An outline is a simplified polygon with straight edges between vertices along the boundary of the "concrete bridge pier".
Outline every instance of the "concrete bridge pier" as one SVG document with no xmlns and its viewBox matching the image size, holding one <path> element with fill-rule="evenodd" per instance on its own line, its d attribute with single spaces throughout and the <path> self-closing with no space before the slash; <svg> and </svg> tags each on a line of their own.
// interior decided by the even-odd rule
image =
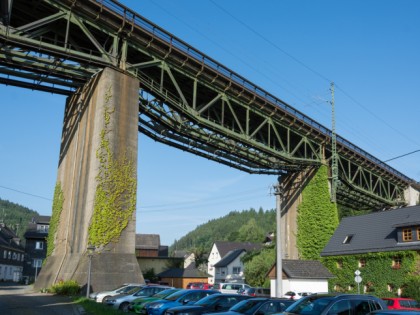
<svg viewBox="0 0 420 315">
<path fill-rule="evenodd" d="M 282 192 L 281 211 L 281 228 L 280 226 L 282 245 L 281 243 L 282 253 L 282 259 L 299 259 L 299 253 L 297 247 L 297 241 L 296 237 L 297 233 L 297 223 L 298 207 L 302 200 L 302 192 L 306 185 L 308 184 L 315 174 L 317 170 L 316 168 L 308 168 L 299 172 L 292 172 L 282 176 L 281 179 Z"/>
<path fill-rule="evenodd" d="M 58 214 L 59 219 L 54 239 L 54 249 L 50 257 L 48 257 L 35 283 L 35 289 L 46 288 L 61 280 L 76 280 L 86 291 L 88 264 L 87 246 L 93 242 L 90 228 L 95 220 L 95 210 L 102 208 L 97 206 L 97 191 L 99 186 L 111 178 L 113 166 L 109 166 L 109 160 L 124 161 L 123 166 L 130 165 L 134 182 L 130 193 L 120 191 L 116 197 L 117 202 L 123 205 L 120 211 L 111 215 L 101 215 L 97 217 L 105 222 L 100 228 L 96 228 L 96 237 L 101 237 L 122 223 L 118 219 L 123 212 L 132 209 L 134 202 L 134 211 L 130 212 L 121 233 L 109 242 L 97 247 L 92 257 L 91 272 L 91 292 L 115 287 L 125 282 L 145 282 L 135 256 L 135 213 L 137 169 L 138 123 L 138 99 L 139 83 L 137 79 L 111 69 L 106 68 L 91 79 L 92 80 L 67 99 L 63 127 L 56 191 L 58 186 L 63 198 L 62 209 Z M 57 196 L 54 200 L 52 223 L 57 212 Z"/>
</svg>

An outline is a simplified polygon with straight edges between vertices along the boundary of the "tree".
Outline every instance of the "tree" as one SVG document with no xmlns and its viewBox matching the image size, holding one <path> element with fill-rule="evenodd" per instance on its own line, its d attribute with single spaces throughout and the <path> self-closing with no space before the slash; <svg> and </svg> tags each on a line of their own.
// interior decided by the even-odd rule
<svg viewBox="0 0 420 315">
<path fill-rule="evenodd" d="M 264 230 L 258 225 L 255 219 L 256 218 L 251 218 L 248 222 L 239 229 L 238 234 L 238 241 L 247 242 L 251 242 L 260 243 L 264 240 L 265 234 Z"/>
<path fill-rule="evenodd" d="M 245 266 L 244 271 L 246 282 L 252 286 L 257 287 L 269 287 L 269 280 L 266 275 L 273 265 L 274 265 L 276 257 L 275 246 L 271 246 L 264 248 L 259 252 L 254 252 L 248 253 L 243 257 L 243 261 Z"/>
</svg>

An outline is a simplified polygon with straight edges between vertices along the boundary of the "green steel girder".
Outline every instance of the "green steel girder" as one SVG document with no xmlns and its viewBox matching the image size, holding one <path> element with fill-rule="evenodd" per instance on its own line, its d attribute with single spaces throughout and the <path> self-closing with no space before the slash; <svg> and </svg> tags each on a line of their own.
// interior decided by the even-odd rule
<svg viewBox="0 0 420 315">
<path fill-rule="evenodd" d="M 286 171 L 298 171 L 308 167 L 317 167 L 323 163 L 331 164 L 331 131 L 250 82 L 129 9 L 112 0 L 14 0 L 10 26 L 0 25 L 0 76 L 0 82 L 68 95 L 86 82 L 96 73 L 107 67 L 127 72 L 140 80 L 139 130 L 159 141 L 187 151 L 251 173 L 277 174 Z M 380 208 L 404 203 L 403 190 L 415 182 L 341 137 L 337 136 L 338 173 L 339 183 L 337 190 L 338 202 L 361 208 Z"/>
</svg>

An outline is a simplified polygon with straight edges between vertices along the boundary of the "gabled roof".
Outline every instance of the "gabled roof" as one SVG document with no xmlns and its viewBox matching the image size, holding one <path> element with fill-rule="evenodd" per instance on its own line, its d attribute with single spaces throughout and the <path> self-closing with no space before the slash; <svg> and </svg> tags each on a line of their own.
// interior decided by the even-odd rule
<svg viewBox="0 0 420 315">
<path fill-rule="evenodd" d="M 176 268 L 172 268 L 157 274 L 158 277 L 165 278 L 209 278 L 207 277 L 211 276 L 204 272 L 202 272 L 196 269 L 188 269 Z"/>
<path fill-rule="evenodd" d="M 304 279 L 324 279 L 333 278 L 333 276 L 328 270 L 321 262 L 313 260 L 293 260 L 283 259 L 282 262 L 282 267 L 283 271 L 289 279 L 295 278 Z"/>
<path fill-rule="evenodd" d="M 420 250 L 420 241 L 414 242 L 410 242 L 398 243 L 397 233 L 398 227 L 409 226 L 413 226 L 413 222 L 420 222 L 420 206 L 409 207 L 373 213 L 365 215 L 343 218 L 331 239 L 321 253 L 321 256 L 325 256 L 346 255 L 362 253 L 407 250 Z"/>
<path fill-rule="evenodd" d="M 334 277 L 324 265 L 320 261 L 310 260 L 302 260 L 282 259 L 282 279 L 298 279 L 307 280 L 312 279 L 325 280 Z M 276 262 L 272 267 L 267 274 L 271 279 L 276 279 Z"/>
<path fill-rule="evenodd" d="M 243 249 L 247 251 L 249 251 L 257 249 L 262 249 L 263 245 L 259 243 L 241 242 L 236 242 L 220 241 L 216 241 L 214 244 L 216 247 L 220 255 L 220 257 L 224 257 L 228 252 L 239 249 Z"/>
<path fill-rule="evenodd" d="M 135 244 L 135 248 L 138 249 L 150 249 L 159 250 L 160 242 L 160 235 L 156 234 L 136 234 Z"/>
<path fill-rule="evenodd" d="M 245 252 L 245 249 L 237 249 L 229 252 L 219 261 L 215 264 L 214 263 L 214 267 L 225 267 L 227 266 L 239 256 L 240 256 L 241 253 Z"/>
<path fill-rule="evenodd" d="M 0 223 L 0 247 L 11 248 L 15 249 L 16 250 L 23 251 L 24 249 L 20 244 L 20 240 L 18 236 L 15 233 L 15 232 L 2 223 L 1 225 Z"/>
</svg>

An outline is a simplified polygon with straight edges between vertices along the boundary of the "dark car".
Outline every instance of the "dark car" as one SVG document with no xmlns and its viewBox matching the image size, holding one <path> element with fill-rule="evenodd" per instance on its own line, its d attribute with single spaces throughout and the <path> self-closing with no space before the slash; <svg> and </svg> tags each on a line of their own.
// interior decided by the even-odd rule
<svg viewBox="0 0 420 315">
<path fill-rule="evenodd" d="M 177 315 L 181 313 L 184 315 L 200 315 L 204 313 L 215 312 L 221 312 L 227 310 L 239 302 L 250 298 L 250 296 L 235 294 L 224 294 L 218 293 L 206 297 L 198 301 L 192 305 L 181 306 L 168 309 L 165 313 L 165 315 Z"/>
<path fill-rule="evenodd" d="M 146 313 L 150 315 L 164 315 L 165 311 L 171 308 L 184 305 L 188 305 L 193 304 L 199 300 L 209 295 L 220 293 L 218 291 L 208 290 L 198 289 L 200 290 L 183 289 L 172 294 L 161 300 L 158 300 L 149 304 L 146 308 Z"/>
<path fill-rule="evenodd" d="M 242 290 L 240 291 L 242 292 L 237 292 L 243 295 L 247 295 L 253 297 L 269 297 L 271 296 L 271 292 L 269 288 L 255 287 L 251 287 L 253 288 L 246 288 Z"/>
<path fill-rule="evenodd" d="M 371 295 L 347 294 L 315 294 L 301 298 L 290 306 L 283 314 L 288 315 L 292 315 L 296 314 L 301 315 L 365 315 L 375 310 L 382 310 L 387 309 L 385 302 L 383 300 Z"/>
<path fill-rule="evenodd" d="M 228 311 L 224 312 L 214 313 L 208 313 L 208 315 L 212 314 L 223 315 L 238 315 L 242 314 L 247 315 L 269 315 L 274 313 L 278 313 L 283 311 L 295 301 L 285 299 L 271 298 L 249 298 L 249 299 L 242 301 L 231 307 Z"/>
</svg>

